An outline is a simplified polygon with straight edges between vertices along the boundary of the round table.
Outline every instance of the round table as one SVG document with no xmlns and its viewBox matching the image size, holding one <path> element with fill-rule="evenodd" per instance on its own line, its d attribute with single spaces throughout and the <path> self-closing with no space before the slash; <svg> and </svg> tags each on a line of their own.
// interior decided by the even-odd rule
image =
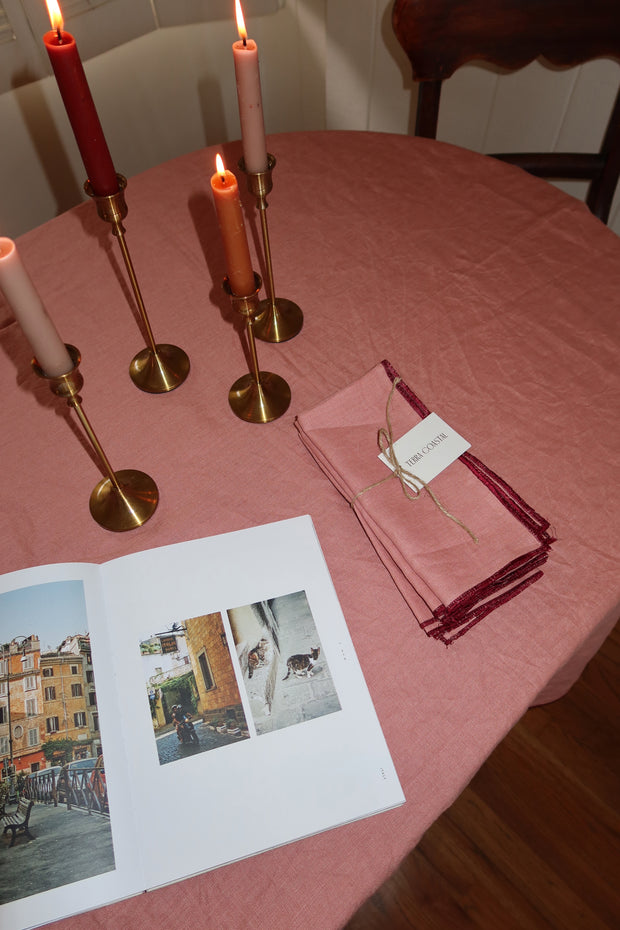
<svg viewBox="0 0 620 930">
<path fill-rule="evenodd" d="M 277 160 L 268 212 L 276 294 L 299 303 L 304 313 L 303 331 L 288 343 L 257 343 L 260 366 L 287 379 L 293 397 L 287 414 L 269 424 L 250 424 L 235 417 L 228 405 L 228 389 L 248 368 L 239 327 L 221 283 L 226 270 L 209 187 L 216 148 L 191 153 L 128 180 L 127 240 L 156 340 L 185 348 L 192 364 L 187 382 L 166 395 L 139 392 L 127 375 L 132 356 L 144 345 L 116 240 L 88 202 L 21 237 L 19 252 L 64 340 L 82 351 L 83 405 L 114 468 L 143 469 L 157 481 L 162 499 L 152 519 L 139 529 L 118 534 L 101 529 L 89 516 L 88 497 L 100 475 L 65 407 L 31 371 L 29 345 L 1 303 L 2 455 L 2 569 L 6 572 L 47 562 L 104 561 L 139 550 L 310 513 L 408 802 L 397 809 L 53 925 L 60 930 L 143 928 L 339 927 L 386 878 L 434 820 L 451 804 L 492 750 L 530 705 L 563 695 L 611 630 L 619 612 L 617 495 L 620 440 L 612 415 L 618 412 L 620 249 L 619 240 L 578 202 L 511 166 L 436 141 L 373 133 L 319 132 L 274 135 L 267 145 Z M 489 616 L 449 648 L 424 636 L 345 501 L 325 478 L 298 439 L 293 418 L 372 368 L 386 357 L 426 403 L 471 442 L 472 450 L 550 521 L 557 537 L 541 580 Z M 238 172 L 256 271 L 263 273 L 259 217 L 242 175 Z M 238 163 L 240 144 L 221 146 L 228 167 Z"/>
</svg>

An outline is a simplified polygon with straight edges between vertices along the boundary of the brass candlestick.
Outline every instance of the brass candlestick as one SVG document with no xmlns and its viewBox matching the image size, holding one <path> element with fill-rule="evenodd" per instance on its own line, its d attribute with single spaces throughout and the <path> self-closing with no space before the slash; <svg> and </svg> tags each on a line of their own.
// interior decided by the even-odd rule
<svg viewBox="0 0 620 930">
<path fill-rule="evenodd" d="M 107 476 L 98 483 L 91 494 L 89 504 L 92 517 L 102 527 L 117 532 L 129 530 L 143 525 L 153 514 L 157 506 L 159 498 L 157 486 L 150 476 L 140 471 L 129 469 L 114 472 L 82 408 L 79 393 L 83 385 L 83 377 L 78 369 L 81 358 L 78 350 L 73 345 L 66 345 L 67 349 L 75 367 L 66 374 L 54 377 L 47 376 L 40 367 L 36 359 L 32 359 L 32 367 L 37 376 L 47 379 L 53 393 L 66 399 L 69 406 L 73 408 Z"/>
<path fill-rule="evenodd" d="M 265 286 L 267 297 L 259 303 L 259 316 L 254 323 L 254 335 L 264 341 L 276 343 L 287 341 L 299 333 L 303 325 L 303 314 L 299 306 L 289 299 L 276 297 L 274 285 L 267 219 L 267 196 L 273 188 L 272 172 L 276 162 L 275 156 L 268 154 L 267 170 L 260 172 L 247 172 L 243 157 L 239 162 L 239 167 L 247 176 L 248 189 L 257 198 L 257 206 L 260 215 L 266 272 L 267 276 Z"/>
<path fill-rule="evenodd" d="M 284 414 L 289 406 L 291 398 L 290 387 L 284 379 L 273 373 L 259 370 L 254 335 L 254 325 L 257 317 L 260 312 L 258 296 L 262 283 L 260 276 L 254 272 L 255 290 L 251 295 L 237 296 L 232 292 L 228 277 L 224 279 L 223 286 L 231 300 L 233 308 L 245 318 L 246 332 L 251 360 L 251 371 L 237 380 L 229 390 L 229 403 L 234 413 L 240 418 L 249 422 L 260 423 L 270 422 Z"/>
<path fill-rule="evenodd" d="M 123 175 L 118 174 L 119 190 L 111 195 L 101 196 L 94 194 L 90 182 L 86 181 L 84 188 L 87 194 L 94 200 L 99 217 L 112 225 L 112 232 L 118 240 L 141 318 L 147 335 L 147 347 L 136 355 L 131 362 L 129 372 L 132 380 L 141 390 L 151 393 L 162 393 L 171 391 L 183 383 L 189 373 L 190 363 L 187 354 L 177 346 L 155 343 L 153 334 L 125 239 L 122 221 L 127 215 L 128 209 L 124 194 L 127 182 Z"/>
</svg>

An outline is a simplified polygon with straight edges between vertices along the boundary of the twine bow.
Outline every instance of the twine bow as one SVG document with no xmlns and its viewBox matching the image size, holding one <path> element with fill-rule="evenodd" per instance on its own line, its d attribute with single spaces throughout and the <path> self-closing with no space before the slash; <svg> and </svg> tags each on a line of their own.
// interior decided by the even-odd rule
<svg viewBox="0 0 620 930">
<path fill-rule="evenodd" d="M 386 404 L 386 426 L 379 429 L 377 438 L 380 451 L 392 467 L 393 471 L 384 478 L 360 490 L 353 498 L 350 503 L 353 508 L 355 502 L 361 495 L 395 477 L 399 480 L 404 495 L 410 501 L 416 501 L 420 496 L 423 490 L 426 491 L 438 509 L 447 517 L 467 532 L 474 542 L 478 544 L 478 537 L 464 523 L 448 511 L 442 504 L 426 482 L 401 465 L 395 452 L 390 413 L 390 409 L 392 398 L 397 386 L 403 380 L 398 376 L 393 382 Z"/>
</svg>

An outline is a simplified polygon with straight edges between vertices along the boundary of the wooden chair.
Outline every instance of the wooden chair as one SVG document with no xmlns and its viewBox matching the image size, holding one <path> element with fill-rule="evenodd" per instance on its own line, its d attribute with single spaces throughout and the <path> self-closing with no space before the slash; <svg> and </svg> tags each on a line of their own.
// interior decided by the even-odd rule
<svg viewBox="0 0 620 930">
<path fill-rule="evenodd" d="M 466 62 L 476 59 L 485 60 L 510 71 L 518 70 L 538 57 L 543 57 L 554 66 L 570 67 L 599 57 L 620 59 L 620 0 L 395 0 L 392 12 L 392 24 L 396 36 L 411 61 L 414 81 L 419 82 L 415 135 L 435 138 L 442 82 Z M 494 155 L 540 177 L 559 179 L 591 180 L 586 202 L 591 211 L 606 223 L 620 172 L 620 96 L 619 92 L 599 153 L 527 153 Z"/>
</svg>

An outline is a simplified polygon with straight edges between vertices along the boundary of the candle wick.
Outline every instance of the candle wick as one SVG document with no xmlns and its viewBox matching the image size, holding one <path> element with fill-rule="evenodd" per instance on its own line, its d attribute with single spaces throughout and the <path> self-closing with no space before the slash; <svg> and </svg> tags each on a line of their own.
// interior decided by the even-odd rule
<svg viewBox="0 0 620 930">
<path fill-rule="evenodd" d="M 59 44 L 63 44 L 63 41 L 61 31 L 59 26 L 56 30 L 58 42 Z"/>
<path fill-rule="evenodd" d="M 221 174 L 219 175 L 222 185 L 225 185 L 226 183 L 226 178 L 225 174 Z"/>
<path fill-rule="evenodd" d="M 247 38 L 245 35 L 242 40 L 243 42 L 243 46 L 246 47 L 247 47 Z"/>
</svg>

